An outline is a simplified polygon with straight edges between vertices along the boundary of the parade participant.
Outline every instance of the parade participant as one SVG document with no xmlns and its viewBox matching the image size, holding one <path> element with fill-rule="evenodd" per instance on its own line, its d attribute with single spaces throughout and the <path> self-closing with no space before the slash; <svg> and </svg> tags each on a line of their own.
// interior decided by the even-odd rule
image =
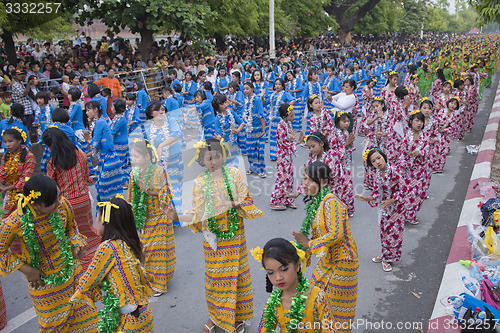
<svg viewBox="0 0 500 333">
<path fill-rule="evenodd" d="M 34 126 L 38 126 L 38 133 L 40 137 L 45 129 L 47 129 L 52 122 L 52 113 L 54 108 L 48 104 L 48 96 L 42 92 L 38 92 L 35 97 L 36 102 L 38 107 L 35 110 L 35 121 Z"/>
<path fill-rule="evenodd" d="M 356 108 L 357 98 L 353 92 L 357 87 L 356 82 L 352 79 L 347 79 L 342 86 L 343 92 L 336 95 L 327 97 L 332 104 L 341 111 L 350 114 L 353 123 L 350 127 L 352 128 L 352 133 L 356 133 L 357 123 L 357 112 Z"/>
<path fill-rule="evenodd" d="M 87 305 L 76 304 L 72 305 L 69 301 L 75 290 L 79 279 L 83 273 L 79 260 L 83 255 L 86 242 L 85 237 L 79 233 L 70 204 L 67 199 L 63 198 L 54 180 L 44 175 L 35 175 L 25 183 L 18 204 L 18 209 L 0 224 L 0 275 L 5 276 L 18 270 L 26 276 L 28 288 L 38 319 L 40 332 L 96 332 L 98 324 L 97 311 Z M 9 247 L 14 237 L 20 240 L 22 250 L 21 254 L 14 254 L 9 251 Z"/>
<path fill-rule="evenodd" d="M 283 79 L 277 78 L 274 84 L 273 88 L 273 92 L 269 95 L 267 107 L 269 117 L 270 127 L 269 141 L 270 151 L 270 157 L 271 161 L 275 161 L 277 157 L 276 155 L 277 149 L 277 129 L 281 119 L 279 112 L 279 108 L 285 103 L 292 105 L 294 105 L 296 101 L 288 91 L 284 91 L 285 83 Z"/>
<path fill-rule="evenodd" d="M 136 96 L 131 93 L 127 93 L 125 99 L 126 107 L 126 111 L 125 116 L 127 119 L 128 133 L 131 134 L 138 128 L 139 125 L 145 121 L 145 112 L 144 115 L 144 119 L 141 119 L 141 112 L 139 107 L 136 102 Z"/>
<path fill-rule="evenodd" d="M 473 126 L 474 126 L 475 118 L 477 114 L 479 106 L 479 96 L 476 88 L 475 87 L 474 79 L 471 77 L 466 77 L 464 83 L 466 91 L 466 98 L 468 102 L 465 106 L 465 124 L 466 132 L 470 132 Z"/>
<path fill-rule="evenodd" d="M 334 129 L 333 121 L 331 116 L 329 110 L 323 107 L 321 99 L 315 95 L 311 95 L 307 101 L 308 114 L 311 114 L 310 121 L 310 128 L 311 132 L 321 132 L 325 137 L 329 138 L 331 133 Z"/>
<path fill-rule="evenodd" d="M 195 147 L 197 151 L 195 158 L 199 165 L 207 169 L 195 179 L 193 190 L 193 210 L 191 214 L 178 216 L 173 207 L 162 201 L 162 208 L 169 218 L 186 222 L 194 232 L 204 232 L 203 246 L 205 257 L 205 289 L 208 308 L 209 318 L 203 330 L 204 333 L 214 333 L 217 326 L 228 332 L 242 333 L 245 326 L 244 322 L 252 318 L 253 314 L 253 295 L 243 219 L 251 219 L 262 216 L 263 212 L 253 204 L 253 200 L 248 191 L 248 187 L 239 171 L 224 164 L 228 149 L 216 139 L 210 139 L 205 142 L 199 142 Z"/>
<path fill-rule="evenodd" d="M 280 122 L 277 129 L 277 172 L 277 176 L 271 196 L 270 203 L 270 208 L 273 210 L 286 210 L 287 207 L 294 209 L 298 207 L 293 203 L 293 199 L 287 196 L 285 192 L 292 192 L 294 187 L 294 179 L 292 155 L 296 150 L 297 144 L 303 141 L 303 132 L 301 131 L 297 140 L 297 138 L 291 124 L 295 116 L 294 107 L 286 102 L 279 107 L 279 113 L 282 120 Z"/>
<path fill-rule="evenodd" d="M 133 170 L 130 176 L 128 194 L 128 200 L 132 206 L 135 221 L 143 247 L 145 259 L 144 266 L 150 278 L 151 285 L 154 290 L 154 296 L 158 297 L 167 291 L 167 284 L 173 277 L 176 263 L 174 230 L 172 220 L 167 218 L 160 209 L 160 202 L 164 201 L 168 204 L 173 204 L 173 196 L 171 183 L 167 172 L 158 161 L 154 146 L 146 140 L 139 140 L 132 145 L 131 152 Z"/>
<path fill-rule="evenodd" d="M 182 185 L 184 177 L 184 163 L 182 158 L 181 133 L 178 122 L 172 117 L 165 116 L 165 108 L 160 101 L 154 101 L 146 108 L 146 116 L 150 123 L 146 127 L 145 138 L 155 147 L 158 157 L 157 163 L 165 169 L 169 176 L 169 183 L 173 192 L 174 204 L 177 209 L 181 209 L 182 205 Z"/>
<path fill-rule="evenodd" d="M 408 90 L 410 101 L 408 111 L 411 112 L 419 109 L 419 104 L 422 97 L 419 86 L 418 87 L 419 82 L 419 78 L 418 74 L 414 74 L 410 76 L 410 83 L 408 86 Z"/>
<path fill-rule="evenodd" d="M 92 122 L 90 133 L 85 131 L 84 136 L 92 151 L 88 155 L 99 153 L 99 163 L 97 169 L 96 181 L 97 201 L 108 200 L 118 194 L 121 194 L 123 190 L 124 177 L 121 162 L 115 151 L 111 131 L 108 122 L 104 116 L 98 101 L 91 101 L 85 105 L 88 120 Z"/>
<path fill-rule="evenodd" d="M 289 92 L 296 101 L 294 105 L 295 116 L 294 121 L 292 125 L 294 130 L 298 131 L 302 130 L 302 119 L 304 110 L 303 93 L 303 86 L 301 77 L 297 77 L 291 70 L 287 70 L 284 75 L 286 86 L 286 91 Z"/>
<path fill-rule="evenodd" d="M 243 113 L 244 105 L 244 99 L 245 99 L 242 89 L 243 91 L 243 84 L 239 84 L 235 82 L 231 82 L 228 87 L 229 92 L 228 101 L 228 105 L 231 110 L 232 110 L 241 117 Z"/>
<path fill-rule="evenodd" d="M 416 215 L 420 209 L 424 199 L 424 189 L 427 182 L 427 178 L 432 175 L 429 169 L 430 149 L 430 145 L 428 133 L 423 131 L 425 121 L 425 117 L 420 110 L 413 110 L 408 123 L 408 128 L 402 141 L 402 149 L 398 154 L 398 163 L 399 169 L 403 171 L 408 184 L 409 190 L 405 198 L 406 222 L 410 224 L 415 225 L 419 223 Z"/>
<path fill-rule="evenodd" d="M 240 153 L 240 149 L 238 143 L 238 134 L 242 131 L 245 126 L 244 122 L 241 119 L 238 114 L 228 108 L 227 99 L 224 95 L 216 94 L 212 101 L 212 105 L 216 113 L 216 118 L 215 125 L 217 136 L 219 136 L 219 140 L 223 139 L 224 143 L 228 146 L 229 153 L 228 151 L 227 161 L 228 165 L 238 168 L 239 164 L 239 160 L 238 157 Z"/>
<path fill-rule="evenodd" d="M 183 83 L 181 84 L 182 90 L 183 102 L 182 106 L 187 107 L 191 106 L 195 103 L 194 98 L 194 93 L 196 92 L 197 88 L 196 84 L 197 83 L 192 80 L 193 75 L 191 71 L 186 71 L 184 75 L 185 75 L 185 79 Z M 167 110 L 169 110 L 168 107 Z"/>
<path fill-rule="evenodd" d="M 230 77 L 227 74 L 226 68 L 223 66 L 219 66 L 217 76 L 215 83 L 215 92 L 226 95 L 228 92 L 228 85 L 231 81 Z"/>
<path fill-rule="evenodd" d="M 366 136 L 370 131 L 370 127 L 366 122 L 374 117 L 372 106 L 372 102 L 375 96 L 374 92 L 374 88 L 376 84 L 376 79 L 371 78 L 367 80 L 366 86 L 362 90 L 362 113 L 358 133 L 358 135 L 362 136 Z"/>
<path fill-rule="evenodd" d="M 211 100 L 213 99 L 213 95 L 209 100 L 207 97 L 205 90 L 197 90 L 194 94 L 194 99 L 196 103 L 196 107 L 191 109 L 187 114 L 187 118 L 190 119 L 190 114 L 194 112 L 198 115 L 198 120 L 201 125 L 201 129 L 203 130 L 203 136 L 205 139 L 214 137 L 215 133 L 215 116 L 213 108 L 211 104 Z"/>
<path fill-rule="evenodd" d="M 126 115 L 126 106 L 125 102 L 121 99 L 117 99 L 114 103 L 111 104 L 111 112 L 114 116 L 110 123 L 111 132 L 113 139 L 113 143 L 116 153 L 120 159 L 125 179 L 128 179 L 131 170 L 130 167 L 130 163 L 128 127 Z"/>
<path fill-rule="evenodd" d="M 349 133 L 348 129 L 352 124 L 351 115 L 344 111 L 337 111 L 334 121 L 335 127 L 331 134 L 329 141 L 331 148 L 339 154 L 341 165 L 341 176 L 338 180 L 339 184 L 338 191 L 339 198 L 347 205 L 349 216 L 353 215 L 355 210 L 354 207 L 353 190 L 354 192 L 352 174 L 352 153 L 355 149 L 353 145 L 355 138 L 354 133 Z"/>
<path fill-rule="evenodd" d="M 443 171 L 446 160 L 446 156 L 450 150 L 450 137 L 453 137 L 457 126 L 457 112 L 459 109 L 459 102 L 458 97 L 453 97 L 448 100 L 446 104 L 446 109 L 441 110 L 438 115 L 438 131 L 439 133 L 438 140 L 436 143 L 436 155 L 434 167 L 433 169 L 434 173 L 442 173 Z"/>
<path fill-rule="evenodd" d="M 140 111 L 140 114 L 139 119 L 143 122 L 147 121 L 146 120 L 145 110 L 146 110 L 150 98 L 144 87 L 143 83 L 141 81 L 137 80 L 133 85 L 134 91 L 138 92 L 137 93 L 136 99 L 137 103 L 136 104 Z"/>
<path fill-rule="evenodd" d="M 93 180 L 89 176 L 89 168 L 85 153 L 76 146 L 67 136 L 63 131 L 57 128 L 49 127 L 43 134 L 42 139 L 44 143 L 48 148 L 50 152 L 50 158 L 47 165 L 47 175 L 55 181 L 62 194 L 70 203 L 75 218 L 75 222 L 80 233 L 87 238 L 87 242 L 86 253 L 81 262 L 84 270 L 86 270 L 90 262 L 99 243 L 99 239 L 93 229 L 93 224 L 91 200 L 88 186 L 92 184 Z"/>
<path fill-rule="evenodd" d="M 433 104 L 431 100 L 425 97 L 421 101 L 420 106 L 420 110 L 425 117 L 423 130 L 424 134 L 429 138 L 429 151 L 427 159 L 427 169 L 428 173 L 426 178 L 426 182 L 423 186 L 422 195 L 424 200 L 428 198 L 427 194 L 429 189 L 433 170 L 435 165 L 436 155 L 437 139 L 439 135 L 438 130 L 438 121 L 437 117 L 433 115 Z"/>
<path fill-rule="evenodd" d="M 306 101 L 307 105 L 307 110 L 308 110 L 306 119 L 305 130 L 305 135 L 309 135 L 310 131 L 315 131 L 310 128 L 312 112 L 310 112 L 308 100 L 313 96 L 319 99 L 322 105 L 323 99 L 323 90 L 322 86 L 320 82 L 317 68 L 312 68 L 308 74 L 308 82 L 304 86 L 304 92 L 302 97 L 303 101 Z"/>
<path fill-rule="evenodd" d="M 0 133 L 6 130 L 14 127 L 18 128 L 25 133 L 29 133 L 24 119 L 24 110 L 25 110 L 23 105 L 18 103 L 13 103 L 10 109 L 11 115 L 9 119 L 4 119 L 0 121 Z M 24 143 L 27 147 L 31 146 L 28 135 Z M 5 144 L 2 139 L 2 148 L 6 149 L 7 148 Z"/>
<path fill-rule="evenodd" d="M 306 251 L 320 258 L 312 275 L 311 284 L 322 289 L 329 298 L 332 309 L 331 314 L 332 320 L 340 325 L 336 332 L 350 332 L 353 319 L 354 321 L 357 296 L 358 272 L 358 254 L 357 247 L 349 226 L 346 205 L 342 203 L 336 195 L 330 193 L 329 186 L 331 172 L 328 166 L 322 162 L 314 162 L 306 167 L 302 184 L 304 192 L 306 196 L 304 200 L 307 204 L 306 213 L 300 232 L 292 232 L 296 242 Z"/>
<path fill-rule="evenodd" d="M 375 263 L 382 263 L 382 267 L 385 272 L 392 272 L 392 263 L 399 261 L 401 258 L 401 252 L 405 219 L 405 198 L 407 191 L 407 185 L 403 176 L 398 168 L 388 163 L 387 156 L 379 148 L 375 147 L 364 152 L 363 157 L 367 162 L 369 166 L 377 169 L 377 174 L 376 183 L 373 193 L 369 196 L 359 195 L 355 195 L 356 200 L 367 201 L 371 207 L 378 207 L 378 220 L 380 227 L 380 238 L 382 249 L 382 254 L 371 259 Z"/>
<path fill-rule="evenodd" d="M 303 277 L 302 272 L 306 266 L 304 250 L 296 249 L 292 243 L 282 238 L 274 238 L 267 242 L 263 250 L 256 248 L 254 257 L 259 260 L 266 271 L 266 289 L 271 295 L 265 306 L 257 333 L 264 333 L 275 332 L 278 326 L 281 332 L 298 332 L 303 333 L 310 332 L 312 328 L 320 326 L 320 329 L 315 329 L 316 332 L 335 332 L 330 301 L 322 289 L 314 285 L 310 285 L 307 279 Z"/>
<path fill-rule="evenodd" d="M 99 312 L 100 319 L 98 332 L 152 332 L 154 328 L 153 314 L 149 306 L 149 298 L 152 294 L 152 289 L 145 270 L 142 266 L 145 262 L 145 257 L 140 240 L 138 236 L 131 206 L 123 198 L 116 197 L 106 202 L 100 202 L 96 223 L 97 231 L 102 239 L 90 266 L 79 282 L 75 292 L 71 298 L 71 304 L 85 304 L 96 310 L 95 297 L 91 297 L 97 292 L 105 294 L 102 296 L 103 310 Z"/>
<path fill-rule="evenodd" d="M 77 139 L 74 131 L 70 125 L 69 116 L 66 110 L 62 108 L 55 108 L 52 113 L 52 123 L 48 128 L 55 127 L 63 131 L 71 142 L 81 149 L 80 144 Z M 90 157 L 86 160 L 90 161 Z M 89 168 L 91 168 L 91 164 L 89 164 Z M 43 138 L 43 132 L 42 134 L 42 140 Z M 49 152 L 46 153 L 49 154 Z"/>
<path fill-rule="evenodd" d="M 255 172 L 262 178 L 266 178 L 264 153 L 265 151 L 265 128 L 266 128 L 262 101 L 258 96 L 254 94 L 254 88 L 252 82 L 245 82 L 244 86 L 245 100 L 243 119 L 246 125 L 246 139 L 245 144 L 246 152 L 248 155 L 248 161 L 251 167 L 247 170 L 247 174 L 249 175 Z"/>
</svg>

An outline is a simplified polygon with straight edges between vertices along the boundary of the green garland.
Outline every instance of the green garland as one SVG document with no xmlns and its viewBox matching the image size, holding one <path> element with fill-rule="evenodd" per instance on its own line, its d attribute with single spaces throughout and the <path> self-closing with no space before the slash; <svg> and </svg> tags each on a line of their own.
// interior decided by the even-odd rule
<svg viewBox="0 0 500 333">
<path fill-rule="evenodd" d="M 306 210 L 306 216 L 303 221 L 301 230 L 299 231 L 307 237 L 309 237 L 312 223 L 316 215 L 318 209 L 325 196 L 330 193 L 330 188 L 326 187 L 319 192 L 307 205 Z M 295 241 L 295 246 L 299 249 L 304 249 L 304 246 Z"/>
<path fill-rule="evenodd" d="M 98 312 L 100 320 L 98 331 L 100 333 L 114 333 L 119 325 L 121 317 L 120 306 L 120 302 L 118 298 L 111 292 L 110 287 L 110 283 L 106 277 L 101 282 L 100 287 L 103 294 L 102 301 L 103 309 Z"/>
<path fill-rule="evenodd" d="M 308 282 L 299 271 L 299 282 L 296 289 L 297 291 L 292 299 L 291 307 L 288 313 L 289 322 L 287 326 L 287 333 L 293 333 L 298 332 L 296 324 L 294 329 L 292 329 L 290 323 L 298 323 L 302 321 L 306 304 L 307 296 L 302 294 L 310 288 Z M 266 333 L 274 333 L 278 322 L 276 312 L 281 303 L 282 290 L 278 289 L 273 290 L 264 310 L 264 321 L 263 325 Z"/>
<path fill-rule="evenodd" d="M 145 191 L 141 189 L 139 185 L 140 167 L 136 167 L 133 171 L 132 184 L 132 192 L 133 198 L 132 203 L 133 213 L 136 224 L 137 230 L 143 230 L 147 217 L 148 201 L 149 196 Z M 154 170 L 155 164 L 150 164 L 147 168 L 145 178 L 145 189 L 149 188 L 150 183 L 152 174 Z"/>
<path fill-rule="evenodd" d="M 41 280 L 46 284 L 59 285 L 66 283 L 73 275 L 73 254 L 67 237 L 65 231 L 62 220 L 59 213 L 54 213 L 49 215 L 49 224 L 52 228 L 53 232 L 60 244 L 59 248 L 63 256 L 63 267 L 60 272 L 48 275 L 41 276 Z M 40 245 L 37 237 L 34 231 L 34 223 L 31 211 L 28 208 L 26 212 L 21 218 L 23 233 L 23 238 L 27 248 L 32 268 L 39 270 L 40 262 Z"/>
<path fill-rule="evenodd" d="M 221 231 L 216 222 L 213 195 L 213 177 L 207 168 L 203 176 L 205 183 L 205 204 L 207 217 L 208 215 L 208 227 L 209 231 L 216 235 L 217 239 L 227 240 L 233 237 L 238 229 L 239 221 L 238 211 L 234 208 L 230 208 L 228 211 L 230 221 L 230 225 L 228 231 Z M 222 171 L 224 184 L 227 190 L 230 200 L 233 201 L 231 177 L 229 169 L 226 165 L 222 165 Z"/>
</svg>

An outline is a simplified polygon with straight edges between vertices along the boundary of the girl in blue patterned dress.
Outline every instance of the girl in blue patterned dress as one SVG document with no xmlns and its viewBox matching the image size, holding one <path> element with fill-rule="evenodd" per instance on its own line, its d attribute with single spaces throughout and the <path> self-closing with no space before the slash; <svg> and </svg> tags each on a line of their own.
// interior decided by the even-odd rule
<svg viewBox="0 0 500 333">
<path fill-rule="evenodd" d="M 228 85 L 230 82 L 230 78 L 227 74 L 226 69 L 224 66 L 220 66 L 218 70 L 218 73 L 215 84 L 215 89 L 214 87 L 215 92 L 226 95 L 228 94 Z"/>
<path fill-rule="evenodd" d="M 123 193 L 124 176 L 121 162 L 115 151 L 113 144 L 113 140 L 110 127 L 107 120 L 103 117 L 103 112 L 98 101 L 91 101 L 86 104 L 86 112 L 89 120 L 93 120 L 90 129 L 90 133 L 85 131 L 84 136 L 93 153 L 99 151 L 99 162 L 97 170 L 96 188 L 97 192 L 97 201 L 108 201 L 117 195 Z"/>
<path fill-rule="evenodd" d="M 50 153 L 47 147 L 43 143 L 41 138 L 43 131 L 49 127 L 52 121 L 51 118 L 54 108 L 48 104 L 48 96 L 42 92 L 38 92 L 35 97 L 35 100 L 37 104 L 37 107 L 35 111 L 35 121 L 33 125 L 34 127 L 38 126 L 38 134 L 39 138 L 38 143 L 44 147 L 44 150 L 41 161 L 41 172 L 46 173 L 46 166 Z"/>
<path fill-rule="evenodd" d="M 292 71 L 288 71 L 285 73 L 286 79 L 286 91 L 290 93 L 296 100 L 296 104 L 294 105 L 295 117 L 293 123 L 292 121 L 292 126 L 294 130 L 298 131 L 302 129 L 302 118 L 304 110 L 305 104 L 302 99 L 303 89 L 302 81 L 300 78 L 296 78 L 294 73 Z"/>
<path fill-rule="evenodd" d="M 245 106 L 243 118 L 246 124 L 246 150 L 250 167 L 246 174 L 251 174 L 255 172 L 262 178 L 266 178 L 264 153 L 265 151 L 265 122 L 263 106 L 261 98 L 254 94 L 254 85 L 250 82 L 245 82 L 244 86 L 245 102 Z"/>
<path fill-rule="evenodd" d="M 116 153 L 121 161 L 125 179 L 128 180 L 131 171 L 130 162 L 129 142 L 128 133 L 127 119 L 126 114 L 126 105 L 124 101 L 118 98 L 114 103 L 111 104 L 111 110 L 114 115 L 114 117 L 111 121 L 110 127 L 113 138 L 113 142 L 115 149 Z"/>
</svg>

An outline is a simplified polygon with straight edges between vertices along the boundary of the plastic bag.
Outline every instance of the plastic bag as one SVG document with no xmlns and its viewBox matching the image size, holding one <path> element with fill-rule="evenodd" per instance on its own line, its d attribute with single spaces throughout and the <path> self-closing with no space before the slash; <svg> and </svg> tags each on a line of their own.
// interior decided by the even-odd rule
<svg viewBox="0 0 500 333">
<path fill-rule="evenodd" d="M 485 236 L 484 242 L 488 249 L 488 255 L 493 258 L 500 258 L 500 241 L 496 233 L 494 232 L 493 227 L 489 226 L 486 231 Z"/>
</svg>

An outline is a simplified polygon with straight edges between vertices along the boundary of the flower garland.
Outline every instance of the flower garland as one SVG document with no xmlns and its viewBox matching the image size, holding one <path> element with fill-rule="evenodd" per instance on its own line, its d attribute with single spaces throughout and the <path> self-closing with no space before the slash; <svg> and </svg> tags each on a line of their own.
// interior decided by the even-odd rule
<svg viewBox="0 0 500 333">
<path fill-rule="evenodd" d="M 8 152 L 7 160 L 5 164 L 6 181 L 8 185 L 12 185 L 16 183 L 19 179 L 18 172 L 18 168 L 20 161 L 21 152 L 14 154 Z M 16 207 L 17 202 L 16 197 L 19 192 L 18 188 L 13 190 L 9 191 L 9 197 L 8 202 L 10 207 Z"/>
<path fill-rule="evenodd" d="M 130 123 L 134 121 L 134 116 L 136 105 L 136 103 L 133 103 L 131 107 L 127 106 L 126 109 L 127 119 L 128 123 Z"/>
<path fill-rule="evenodd" d="M 329 187 L 325 187 L 315 196 L 313 200 L 308 203 L 306 207 L 306 216 L 302 223 L 302 227 L 300 231 L 303 235 L 309 238 L 311 226 L 319 207 L 326 195 L 330 193 Z M 296 248 L 300 249 L 304 249 L 304 246 L 295 241 Z"/>
<path fill-rule="evenodd" d="M 156 126 L 153 120 L 150 121 L 150 127 L 149 140 L 151 144 L 155 145 L 156 139 L 159 137 L 161 141 L 162 142 L 166 140 L 170 137 L 169 127 L 168 122 L 165 116 L 163 125 L 160 128 Z M 169 149 L 167 145 L 162 151 L 162 156 L 159 156 L 159 159 L 163 161 L 168 161 L 169 155 Z"/>
<path fill-rule="evenodd" d="M 132 193 L 133 197 L 132 204 L 133 212 L 136 224 L 137 230 L 142 230 L 145 224 L 147 216 L 148 201 L 149 195 L 143 190 L 142 190 L 138 184 L 138 182 L 140 175 L 140 167 L 136 167 L 133 171 L 132 181 Z M 151 164 L 146 168 L 145 183 L 145 189 L 149 188 L 152 175 L 155 165 Z"/>
<path fill-rule="evenodd" d="M 223 132 L 223 137 L 225 137 L 225 133 L 229 130 L 229 142 L 234 143 L 236 143 L 237 139 L 236 134 L 231 131 L 231 129 L 233 126 L 237 128 L 236 122 L 234 117 L 231 111 L 230 110 L 226 110 L 226 116 L 220 113 L 216 116 L 220 119 L 221 127 L 221 128 Z M 229 117 L 229 128 L 226 128 L 226 117 Z"/>
<path fill-rule="evenodd" d="M 281 92 L 273 92 L 271 99 L 275 102 L 272 102 L 271 104 L 272 106 L 271 111 L 272 109 L 272 114 L 270 118 L 272 120 L 276 119 L 274 118 L 280 119 L 279 112 L 278 112 L 280 105 L 281 107 L 281 102 L 284 95 L 284 90 L 279 91 Z"/>
<path fill-rule="evenodd" d="M 294 333 L 298 332 L 297 325 L 291 325 L 291 323 L 300 323 L 304 316 L 304 311 L 306 307 L 307 296 L 302 294 L 309 289 L 309 283 L 299 272 L 299 283 L 296 289 L 297 291 L 292 298 L 292 302 L 288 314 L 289 322 L 287 325 L 286 332 L 290 333 Z M 263 325 L 266 333 L 274 333 L 276 328 L 277 322 L 276 310 L 281 304 L 282 289 L 274 289 L 264 309 L 264 321 Z"/>
<path fill-rule="evenodd" d="M 52 228 L 54 234 L 59 242 L 60 246 L 59 247 L 63 256 L 62 262 L 64 266 L 60 272 L 48 275 L 42 275 L 41 279 L 45 284 L 60 285 L 66 283 L 73 275 L 73 257 L 70 245 L 67 237 L 66 236 L 63 222 L 59 213 L 53 213 L 48 216 L 49 224 Z M 28 209 L 26 213 L 21 218 L 23 233 L 23 238 L 28 251 L 31 264 L 29 265 L 33 268 L 39 270 L 40 262 L 40 245 L 37 236 L 34 231 L 34 225 L 35 225 L 31 211 Z"/>
<path fill-rule="evenodd" d="M 111 292 L 110 287 L 110 283 L 106 277 L 101 282 L 100 287 L 101 291 L 105 293 L 102 298 L 103 309 L 98 312 L 100 319 L 98 330 L 99 333 L 114 333 L 120 323 L 121 313 L 119 307 L 120 302 L 118 298 Z"/>
<path fill-rule="evenodd" d="M 253 132 L 253 128 L 252 123 L 253 119 L 252 110 L 253 112 L 254 98 L 256 96 L 253 96 L 249 98 L 245 97 L 245 104 L 243 118 L 246 124 L 246 133 L 248 134 Z"/>
<path fill-rule="evenodd" d="M 311 96 L 315 94 L 314 91 L 315 89 L 313 88 L 317 87 L 318 92 L 317 97 L 319 98 L 320 102 L 322 101 L 321 90 L 321 84 L 318 82 L 314 83 L 310 82 L 309 87 L 309 96 Z"/>
<path fill-rule="evenodd" d="M 123 118 L 124 114 L 117 114 L 111 121 L 110 128 L 113 129 L 117 122 L 122 118 Z"/>
<path fill-rule="evenodd" d="M 208 216 L 208 227 L 209 231 L 216 235 L 217 239 L 227 240 L 233 237 L 238 229 L 239 219 L 237 210 L 231 207 L 228 211 L 230 222 L 229 230 L 222 232 L 216 222 L 214 205 L 213 182 L 213 177 L 207 169 L 203 176 L 205 183 L 205 196 L 206 214 Z M 226 165 L 222 165 L 222 171 L 224 184 L 228 193 L 229 199 L 233 201 L 232 186 L 230 179 L 231 177 L 229 169 Z"/>
</svg>

